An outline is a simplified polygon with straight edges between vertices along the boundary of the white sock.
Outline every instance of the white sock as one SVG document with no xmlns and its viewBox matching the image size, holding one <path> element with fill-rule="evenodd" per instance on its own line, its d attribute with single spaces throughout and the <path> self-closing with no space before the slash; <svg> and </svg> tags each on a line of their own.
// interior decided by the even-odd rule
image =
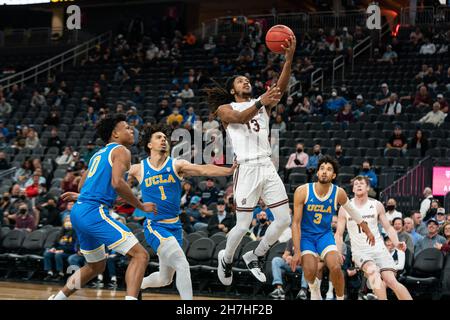
<svg viewBox="0 0 450 320">
<path fill-rule="evenodd" d="M 66 300 L 69 298 L 61 291 L 60 291 L 55 295 L 54 300 Z"/>
<path fill-rule="evenodd" d="M 313 283 L 309 283 L 308 281 L 308 283 L 310 290 L 311 291 L 315 290 L 320 289 L 320 286 L 321 280 L 320 280 L 317 278 L 316 277 Z"/>
<path fill-rule="evenodd" d="M 111 279 L 111 281 L 117 281 L 117 277 L 116 276 L 112 276 Z"/>
<path fill-rule="evenodd" d="M 103 281 L 103 275 L 102 274 L 98 274 L 97 278 L 99 281 Z"/>
<path fill-rule="evenodd" d="M 249 231 L 249 227 L 252 221 L 252 217 L 253 217 L 252 213 L 237 211 L 236 214 L 236 224 L 230 231 L 227 236 L 227 241 L 225 250 L 224 259 L 226 263 L 232 263 L 235 252 L 245 234 Z"/>
<path fill-rule="evenodd" d="M 327 292 L 327 296 L 333 296 L 333 289 L 334 289 L 333 285 L 331 281 L 329 281 L 329 287 Z"/>
<path fill-rule="evenodd" d="M 125 300 L 139 300 L 135 297 L 129 296 L 125 296 Z"/>
<path fill-rule="evenodd" d="M 336 296 L 336 299 L 339 300 L 344 300 L 344 296 L 338 297 L 340 296 Z"/>
</svg>

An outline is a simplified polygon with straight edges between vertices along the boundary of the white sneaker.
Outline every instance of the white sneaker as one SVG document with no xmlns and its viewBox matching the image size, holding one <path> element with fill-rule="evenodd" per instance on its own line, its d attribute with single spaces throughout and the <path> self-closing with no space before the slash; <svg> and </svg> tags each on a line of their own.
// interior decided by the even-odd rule
<svg viewBox="0 0 450 320">
<path fill-rule="evenodd" d="M 150 275 L 148 276 L 143 278 L 141 285 L 141 288 L 142 290 L 148 288 L 149 286 L 149 279 Z"/>
<path fill-rule="evenodd" d="M 310 300 L 323 300 L 322 295 L 321 297 L 320 289 L 316 289 L 318 290 L 311 290 L 311 295 Z"/>
<path fill-rule="evenodd" d="M 266 281 L 266 277 L 262 270 L 263 268 L 261 259 L 256 256 L 251 250 L 243 255 L 243 259 L 247 267 L 251 272 L 256 279 L 263 283 L 267 282 Z"/>
<path fill-rule="evenodd" d="M 326 296 L 326 300 L 334 300 L 334 296 L 333 293 L 329 294 L 327 292 Z"/>
<path fill-rule="evenodd" d="M 232 270 L 232 263 L 226 263 L 224 259 L 225 250 L 221 250 L 218 255 L 218 270 L 217 268 L 218 273 L 218 277 L 222 284 L 227 286 L 231 285 L 233 277 Z"/>
<path fill-rule="evenodd" d="M 54 300 L 55 296 L 55 294 L 51 295 L 48 299 L 49 300 Z"/>
</svg>

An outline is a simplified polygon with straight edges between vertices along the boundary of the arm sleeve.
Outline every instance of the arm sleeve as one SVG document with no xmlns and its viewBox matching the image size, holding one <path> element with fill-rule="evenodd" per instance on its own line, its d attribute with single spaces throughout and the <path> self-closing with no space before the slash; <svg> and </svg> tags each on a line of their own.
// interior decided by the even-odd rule
<svg viewBox="0 0 450 320">
<path fill-rule="evenodd" d="M 342 207 L 346 210 L 354 221 L 358 224 L 359 224 L 364 221 L 363 220 L 361 216 L 358 212 L 357 210 L 350 201 L 347 201 Z"/>
</svg>

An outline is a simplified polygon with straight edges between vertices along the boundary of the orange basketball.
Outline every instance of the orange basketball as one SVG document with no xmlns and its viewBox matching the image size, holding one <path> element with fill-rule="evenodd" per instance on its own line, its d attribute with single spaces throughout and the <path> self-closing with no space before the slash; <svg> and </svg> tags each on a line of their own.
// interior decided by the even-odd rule
<svg viewBox="0 0 450 320">
<path fill-rule="evenodd" d="M 265 41 L 266 41 L 266 45 L 272 52 L 281 54 L 285 53 L 281 45 L 285 45 L 285 41 L 287 38 L 288 40 L 291 35 L 294 35 L 293 31 L 288 27 L 284 25 L 276 25 L 272 27 L 271 27 L 266 34 Z"/>
</svg>

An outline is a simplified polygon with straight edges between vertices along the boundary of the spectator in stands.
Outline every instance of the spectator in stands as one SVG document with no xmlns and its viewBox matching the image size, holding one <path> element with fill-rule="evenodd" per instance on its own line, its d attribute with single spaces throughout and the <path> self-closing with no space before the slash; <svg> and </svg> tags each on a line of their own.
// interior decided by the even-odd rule
<svg viewBox="0 0 450 320">
<path fill-rule="evenodd" d="M 423 110 L 424 108 L 431 107 L 432 103 L 432 99 L 431 96 L 428 91 L 427 87 L 425 85 L 421 85 L 423 86 L 420 86 L 419 90 L 416 94 L 413 104 L 414 107 L 419 108 Z"/>
<path fill-rule="evenodd" d="M 414 31 L 411 32 L 409 38 L 410 38 L 410 42 L 415 46 L 417 46 L 421 41 L 422 43 L 423 38 L 423 34 L 418 26 Z"/>
<path fill-rule="evenodd" d="M 363 176 L 367 176 L 369 179 L 371 189 L 377 189 L 378 187 L 378 180 L 377 176 L 375 172 L 372 168 L 370 163 L 369 160 L 365 160 L 362 164 L 362 169 L 359 173 L 358 175 Z"/>
<path fill-rule="evenodd" d="M 321 148 L 319 144 L 315 144 L 313 148 L 313 155 L 310 156 L 308 162 L 307 167 L 306 165 L 308 175 L 310 180 L 317 167 L 319 159 L 323 156 L 321 152 Z"/>
<path fill-rule="evenodd" d="M 39 212 L 40 222 L 38 222 L 42 225 L 46 225 L 57 226 L 61 225 L 60 214 L 60 213 L 57 207 L 57 204 L 54 198 L 50 197 L 49 196 L 46 203 L 45 201 L 42 205 L 36 206 L 36 208 Z"/>
<path fill-rule="evenodd" d="M 338 161 L 339 165 L 339 166 L 343 166 L 347 165 L 347 160 L 344 154 L 344 153 L 341 143 L 340 145 L 339 143 L 335 145 L 335 152 L 334 150 L 335 155 L 334 156 L 337 161 Z"/>
<path fill-rule="evenodd" d="M 429 67 L 424 77 L 423 78 L 423 83 L 421 83 L 434 91 L 437 86 L 437 82 L 438 80 L 436 75 L 434 72 L 432 67 Z"/>
<path fill-rule="evenodd" d="M 417 233 L 423 236 L 424 236 L 428 233 L 426 223 L 422 221 L 423 219 L 421 212 L 417 210 L 418 211 L 414 211 L 411 215 L 411 217 L 414 223 L 414 227 Z"/>
<path fill-rule="evenodd" d="M 45 97 L 41 94 L 40 94 L 38 90 L 34 90 L 32 96 L 30 104 L 31 107 L 39 110 L 42 108 L 47 106 L 47 103 Z"/>
<path fill-rule="evenodd" d="M 431 202 L 430 207 L 426 213 L 424 218 L 423 219 L 424 222 L 426 222 L 430 219 L 434 219 L 437 213 L 437 211 L 439 207 L 439 202 L 437 199 L 433 199 Z"/>
<path fill-rule="evenodd" d="M 388 237 L 386 236 L 384 239 L 385 245 L 387 249 L 391 255 L 394 261 L 395 265 L 394 267 L 396 271 L 400 272 L 404 269 L 406 260 L 405 257 L 405 252 L 396 248 L 393 244 L 392 240 Z M 399 241 L 401 241 L 400 238 Z"/>
<path fill-rule="evenodd" d="M 179 109 L 176 107 L 175 106 L 172 110 L 172 114 L 167 117 L 167 124 L 170 126 L 172 126 L 173 123 L 176 122 L 179 124 L 181 124 L 183 121 L 183 116 L 179 113 Z"/>
<path fill-rule="evenodd" d="M 85 118 L 84 126 L 94 126 L 96 123 L 98 119 L 98 117 L 94 110 L 94 107 L 90 105 L 89 104 L 88 109 Z"/>
<path fill-rule="evenodd" d="M 44 127 L 50 126 L 57 127 L 59 126 L 60 122 L 60 117 L 58 111 L 54 110 L 53 110 L 45 120 L 44 123 Z"/>
<path fill-rule="evenodd" d="M 47 275 L 44 279 L 44 281 L 62 281 L 64 277 L 64 263 L 67 258 L 72 254 L 76 253 L 75 241 L 76 243 L 76 234 L 72 227 L 72 224 L 70 220 L 70 216 L 67 216 L 64 220 L 63 227 L 59 236 L 54 246 L 46 250 L 44 254 L 44 269 L 47 273 Z M 53 260 L 55 263 L 55 267 L 53 267 Z"/>
<path fill-rule="evenodd" d="M 184 99 L 189 99 L 194 97 L 195 96 L 194 92 L 190 87 L 189 83 L 185 83 L 184 86 L 183 90 L 178 94 L 178 97 L 180 97 Z"/>
<path fill-rule="evenodd" d="M 206 42 L 203 46 L 204 50 L 208 52 L 211 51 L 211 52 L 215 52 L 216 46 L 215 41 L 214 43 L 214 38 L 215 37 L 211 36 L 208 38 L 208 42 Z"/>
<path fill-rule="evenodd" d="M 131 125 L 138 128 L 139 127 L 144 123 L 143 119 L 139 116 L 137 112 L 137 108 L 135 106 L 131 106 L 127 113 L 127 122 Z"/>
<path fill-rule="evenodd" d="M 146 60 L 149 62 L 151 62 L 159 57 L 159 48 L 153 43 L 151 43 L 148 48 L 146 52 Z"/>
<path fill-rule="evenodd" d="M 4 192 L 0 201 L 0 226 L 2 226 L 4 222 L 4 221 L 5 211 L 7 214 L 8 210 L 12 204 L 11 194 L 8 192 Z"/>
<path fill-rule="evenodd" d="M 297 143 L 296 148 L 296 152 L 290 155 L 286 165 L 286 169 L 290 169 L 298 167 L 306 167 L 308 163 L 309 159 L 309 158 L 308 154 L 304 152 L 304 144 L 302 143 Z"/>
<path fill-rule="evenodd" d="M 364 102 L 364 99 L 362 95 L 360 94 L 358 95 L 357 96 L 355 102 L 353 105 L 353 113 L 356 119 L 360 118 L 362 116 L 366 113 L 375 108 L 371 105 Z"/>
<path fill-rule="evenodd" d="M 389 98 L 389 102 L 385 104 L 383 110 L 383 114 L 390 115 L 398 115 L 402 113 L 402 106 L 400 102 L 398 100 L 398 96 L 396 93 L 392 93 Z"/>
<path fill-rule="evenodd" d="M 193 128 L 196 120 L 197 120 L 197 116 L 194 111 L 194 109 L 192 106 L 188 108 L 186 116 L 184 117 L 183 124 L 185 127 L 186 129 L 186 124 L 190 125 L 188 127 L 189 129 Z"/>
<path fill-rule="evenodd" d="M 40 178 L 42 178 L 40 174 L 35 172 L 32 178 L 30 178 L 32 183 L 28 182 L 25 188 L 25 193 L 28 198 L 34 198 L 38 196 L 42 193 L 46 191 L 46 185 L 45 183 L 41 184 L 39 182 Z"/>
<path fill-rule="evenodd" d="M 386 156 L 387 151 L 391 149 L 395 149 L 400 151 L 403 155 L 406 153 L 408 145 L 407 142 L 405 135 L 402 132 L 401 126 L 400 125 L 396 125 L 394 129 L 394 133 L 393 134 L 389 139 L 386 145 L 386 147 L 384 153 Z"/>
<path fill-rule="evenodd" d="M 53 97 L 52 104 L 55 107 L 60 108 L 66 105 L 67 97 L 67 95 L 63 90 L 59 89 L 58 88 L 56 96 Z"/>
<path fill-rule="evenodd" d="M 47 144 L 47 148 L 55 147 L 58 148 L 58 152 L 60 153 L 63 146 L 63 142 L 61 140 L 58 135 L 58 129 L 55 127 L 54 126 L 51 130 L 51 135 L 48 140 Z"/>
<path fill-rule="evenodd" d="M 61 224 L 65 223 L 64 222 L 64 219 L 68 216 L 70 216 L 74 203 L 73 201 L 68 201 L 66 205 L 66 206 L 65 210 L 61 211 L 59 215 L 60 217 Z"/>
<path fill-rule="evenodd" d="M 201 208 L 200 205 L 201 198 L 198 196 L 194 196 L 191 198 L 190 205 L 186 211 L 188 217 L 195 231 L 197 231 L 208 226 L 207 225 L 208 220 L 206 217 L 207 210 L 202 206 Z"/>
<path fill-rule="evenodd" d="M 169 108 L 169 103 L 167 99 L 162 99 L 160 103 L 159 107 L 156 112 L 155 115 L 157 122 L 161 122 L 161 120 L 168 116 L 172 113 L 170 106 Z"/>
<path fill-rule="evenodd" d="M 436 243 L 440 244 L 444 244 L 446 243 L 446 239 L 442 236 L 438 234 L 439 230 L 439 225 L 437 221 L 433 219 L 431 219 L 426 222 L 427 226 L 428 234 L 421 240 L 415 245 L 414 255 L 416 256 L 422 251 L 425 249 L 430 248 L 435 248 Z"/>
<path fill-rule="evenodd" d="M 2 117 L 2 118 L 6 117 L 11 113 L 12 109 L 12 107 L 10 103 L 9 104 L 3 96 L 1 99 L 0 97 L 0 117 Z"/>
<path fill-rule="evenodd" d="M 348 103 L 346 99 L 342 97 L 338 96 L 338 93 L 336 89 L 333 89 L 331 94 L 331 98 L 328 100 L 327 105 L 327 110 L 331 113 L 336 113 Z"/>
<path fill-rule="evenodd" d="M 397 217 L 393 219 L 392 223 L 394 228 L 397 233 L 399 241 L 404 242 L 405 242 L 408 249 L 412 252 L 414 252 L 414 243 L 412 237 L 409 233 L 404 231 L 404 223 L 402 218 L 401 217 Z"/>
<path fill-rule="evenodd" d="M 383 106 L 390 102 L 389 99 L 389 98 L 391 95 L 391 93 L 387 84 L 388 83 L 383 83 L 381 86 L 381 91 L 377 96 L 376 100 L 375 101 L 377 106 Z"/>
<path fill-rule="evenodd" d="M 188 206 L 191 200 L 191 199 L 194 195 L 193 183 L 189 180 L 186 180 L 183 182 L 182 189 L 181 203 L 180 205 L 182 209 L 183 209 Z"/>
<path fill-rule="evenodd" d="M 2 134 L 5 140 L 5 142 L 8 142 L 10 139 L 11 134 L 9 130 L 5 127 L 5 123 L 4 123 L 3 119 L 0 119 L 0 134 Z"/>
<path fill-rule="evenodd" d="M 441 108 L 439 102 L 435 102 L 434 104 L 433 102 L 433 107 L 432 111 L 429 112 L 417 122 L 422 123 L 430 123 L 437 127 L 439 127 L 444 122 L 446 115 L 445 113 L 440 110 Z"/>
<path fill-rule="evenodd" d="M 352 112 L 352 108 L 351 104 L 347 102 L 342 109 L 338 114 L 336 120 L 337 122 L 341 123 L 343 129 L 345 129 L 347 128 L 349 123 L 353 123 L 356 121 L 354 116 Z"/>
<path fill-rule="evenodd" d="M 403 219 L 404 225 L 404 231 L 410 235 L 412 239 L 414 245 L 416 245 L 418 241 L 422 240 L 423 238 L 423 236 L 418 233 L 417 232 L 414 226 L 414 222 L 412 218 L 408 217 L 407 217 Z"/>
<path fill-rule="evenodd" d="M 435 44 L 431 42 L 429 38 L 425 38 L 424 41 L 424 45 L 423 43 L 420 49 L 419 54 L 424 55 L 431 55 L 436 53 L 436 48 Z"/>
<path fill-rule="evenodd" d="M 421 153 L 421 157 L 424 157 L 426 152 L 429 148 L 429 144 L 428 140 L 424 135 L 422 130 L 421 129 L 417 129 L 414 137 L 413 137 L 408 145 L 408 149 L 419 149 Z"/>
<path fill-rule="evenodd" d="M 215 115 L 212 113 L 211 112 L 208 116 L 208 121 L 204 122 L 203 125 L 203 131 L 204 133 L 208 131 L 209 130 L 215 129 L 219 129 L 220 125 L 215 119 Z"/>
<path fill-rule="evenodd" d="M 430 187 L 426 187 L 423 192 L 424 198 L 421 203 L 420 206 L 420 212 L 423 218 L 425 217 L 428 210 L 430 209 L 431 203 L 433 199 L 432 189 Z"/>
<path fill-rule="evenodd" d="M 220 198 L 217 203 L 216 212 L 210 218 L 208 224 L 208 232 L 210 236 L 216 233 L 221 232 L 228 233 L 235 224 L 232 214 L 226 211 L 224 199 Z"/>
<path fill-rule="evenodd" d="M 70 164 L 73 160 L 73 152 L 72 147 L 68 146 L 67 145 L 64 149 L 63 153 L 55 159 L 55 162 L 59 165 L 63 165 Z"/>
<path fill-rule="evenodd" d="M 440 226 L 444 224 L 446 221 L 446 216 L 445 209 L 442 207 L 441 207 L 437 209 L 437 211 L 436 216 L 434 218 L 438 223 Z"/>
<path fill-rule="evenodd" d="M 386 216 L 391 224 L 393 223 L 394 218 L 402 218 L 402 213 L 396 210 L 396 200 L 393 198 L 389 198 L 391 199 L 388 199 L 386 207 Z"/>
<path fill-rule="evenodd" d="M 1 151 L 0 152 L 0 171 L 2 170 L 6 170 L 10 168 L 10 163 L 9 165 L 7 158 L 6 160 L 6 156 L 5 152 Z"/>
<path fill-rule="evenodd" d="M 290 238 L 286 245 L 286 248 L 282 256 L 283 257 L 274 257 L 271 262 L 272 266 L 272 273 L 273 279 L 272 284 L 276 288 L 269 294 L 272 298 L 279 299 L 285 299 L 285 292 L 283 288 L 283 272 L 291 272 L 290 262 L 291 263 L 294 252 L 293 247 L 294 249 L 292 238 Z M 296 272 L 302 273 L 301 280 L 301 288 L 297 296 L 298 299 L 305 300 L 307 299 L 307 291 L 308 285 L 304 277 L 304 275 L 300 266 L 297 265 Z"/>
<path fill-rule="evenodd" d="M 242 64 L 246 65 L 251 63 L 252 61 L 253 63 L 254 56 L 255 54 L 253 49 L 251 48 L 249 43 L 248 42 L 240 52 L 236 60 L 237 61 Z"/>
<path fill-rule="evenodd" d="M 392 46 L 390 45 L 388 45 L 386 51 L 383 55 L 381 59 L 378 60 L 378 62 L 382 62 L 388 63 L 392 65 L 393 64 L 397 61 L 398 57 L 397 53 L 396 52 L 392 50 Z"/>
<path fill-rule="evenodd" d="M 286 132 L 286 124 L 283 120 L 282 116 L 281 115 L 277 115 L 275 119 L 275 123 L 272 125 L 272 129 L 277 130 L 279 130 L 281 134 L 285 132 Z"/>
<path fill-rule="evenodd" d="M 445 113 L 446 114 L 448 114 L 449 108 L 448 102 L 445 99 L 443 95 L 443 94 L 439 93 L 441 94 L 437 94 L 437 101 L 440 105 L 441 111 Z"/>
<path fill-rule="evenodd" d="M 122 65 L 118 65 L 118 66 L 116 69 L 114 76 L 114 82 L 119 82 L 117 83 L 124 84 L 128 79 L 129 81 L 130 77 L 128 73 L 124 68 Z"/>
<path fill-rule="evenodd" d="M 219 191 L 215 186 L 215 182 L 213 178 L 209 177 L 208 177 L 206 181 L 206 187 L 202 193 L 201 196 L 201 203 L 206 205 L 207 206 L 208 206 L 213 203 L 217 203 L 218 199 Z"/>
<path fill-rule="evenodd" d="M 89 162 L 92 157 L 99 149 L 99 147 L 95 144 L 93 140 L 89 140 L 86 146 L 86 149 L 81 156 L 82 160 L 86 163 L 90 163 Z"/>
<path fill-rule="evenodd" d="M 435 243 L 434 247 L 442 252 L 446 255 L 450 252 L 450 222 L 447 222 L 443 224 L 440 229 L 440 233 L 446 240 L 447 241 L 443 244 L 439 243 Z"/>
<path fill-rule="evenodd" d="M 268 218 L 266 213 L 265 211 L 261 211 L 261 212 L 257 214 L 256 224 L 253 229 L 253 234 L 257 241 L 261 240 L 264 237 L 265 233 L 271 222 Z"/>
<path fill-rule="evenodd" d="M 38 182 L 39 186 L 41 184 L 46 184 L 46 179 L 43 175 L 42 168 L 37 167 L 34 172 L 32 177 L 29 178 L 25 183 L 25 188 L 33 184 L 34 176 L 38 176 L 39 177 Z"/>
<path fill-rule="evenodd" d="M 61 182 L 61 186 L 62 192 L 78 192 L 78 185 L 81 178 L 78 174 L 78 176 L 75 175 L 74 168 L 70 167 L 67 170 L 67 171 L 65 176 Z"/>
<path fill-rule="evenodd" d="M 20 185 L 24 185 L 27 180 L 31 177 L 34 170 L 31 159 L 26 159 L 22 164 L 21 168 L 18 169 L 15 173 L 13 179 L 16 182 Z"/>
<path fill-rule="evenodd" d="M 16 214 L 15 219 L 15 229 L 19 229 L 24 230 L 28 232 L 31 232 L 35 230 L 38 222 L 35 218 L 30 212 L 26 203 L 21 203 Z"/>
</svg>

